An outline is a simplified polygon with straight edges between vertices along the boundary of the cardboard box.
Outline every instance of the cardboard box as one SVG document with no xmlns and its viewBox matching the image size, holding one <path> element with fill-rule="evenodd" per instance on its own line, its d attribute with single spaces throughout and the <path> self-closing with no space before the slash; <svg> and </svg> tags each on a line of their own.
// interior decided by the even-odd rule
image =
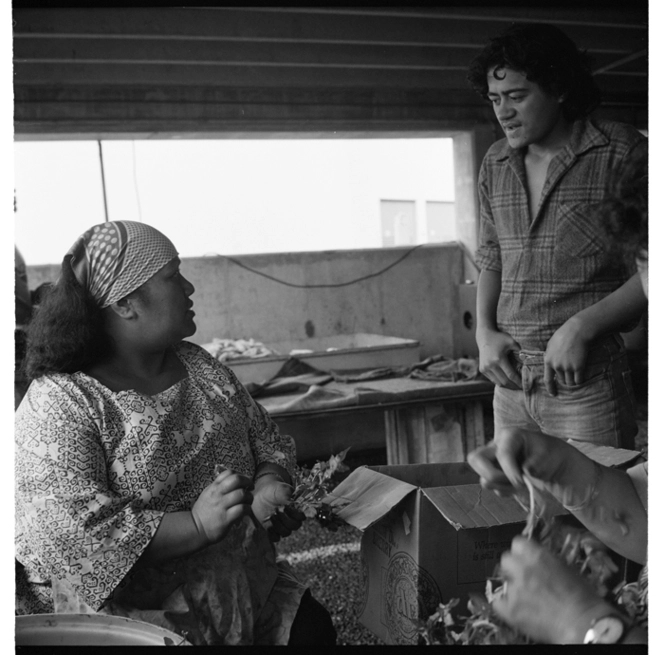
<svg viewBox="0 0 664 655">
<path fill-rule="evenodd" d="M 501 553 L 510 547 L 512 539 L 524 529 L 528 514 L 514 498 L 502 498 L 480 487 L 476 473 L 465 463 L 359 467 L 337 486 L 326 500 L 340 507 L 339 516 L 363 532 L 360 549 L 363 596 L 358 612 L 360 622 L 387 644 L 417 644 L 417 620 L 430 617 L 440 603 L 459 597 L 463 609 L 471 592 L 484 593 L 487 579 L 494 575 Z M 597 452 L 590 447 L 585 453 L 610 465 L 621 465 L 635 460 L 640 453 L 616 449 Z M 560 514 L 569 514 L 561 507 Z"/>
<path fill-rule="evenodd" d="M 470 591 L 483 592 L 488 577 L 492 577 L 501 553 L 508 548 L 513 537 L 523 530 L 527 514 L 514 499 L 502 499 L 482 489 L 473 470 L 464 463 L 364 467 L 356 469 L 330 495 L 350 503 L 338 513 L 348 523 L 363 531 L 360 556 L 364 592 L 361 606 L 358 610 L 360 622 L 387 644 L 417 644 L 417 618 L 429 617 L 441 603 L 458 596 L 465 605 Z"/>
</svg>

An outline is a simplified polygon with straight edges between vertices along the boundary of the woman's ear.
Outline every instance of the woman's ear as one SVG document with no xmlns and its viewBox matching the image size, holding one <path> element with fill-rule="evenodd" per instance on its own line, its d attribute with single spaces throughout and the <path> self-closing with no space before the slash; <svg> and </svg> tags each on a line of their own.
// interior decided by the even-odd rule
<svg viewBox="0 0 664 655">
<path fill-rule="evenodd" d="M 110 305 L 109 308 L 119 317 L 123 319 L 130 320 L 134 319 L 138 315 L 134 306 L 134 303 L 131 297 L 125 297 Z"/>
</svg>

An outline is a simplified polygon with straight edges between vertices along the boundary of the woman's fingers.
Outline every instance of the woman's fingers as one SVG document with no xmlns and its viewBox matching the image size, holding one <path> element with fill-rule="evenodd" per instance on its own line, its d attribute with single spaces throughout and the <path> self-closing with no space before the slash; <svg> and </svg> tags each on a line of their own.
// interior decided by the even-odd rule
<svg viewBox="0 0 664 655">
<path fill-rule="evenodd" d="M 227 470 L 218 475 L 213 482 L 219 492 L 225 494 L 237 489 L 253 489 L 253 480 L 247 476 Z"/>
<path fill-rule="evenodd" d="M 250 513 L 251 509 L 250 505 L 244 504 L 237 504 L 230 507 L 226 510 L 226 515 L 228 524 L 234 523 Z"/>
<path fill-rule="evenodd" d="M 251 506 L 253 499 L 253 494 L 249 490 L 242 488 L 238 488 L 226 493 L 224 493 L 221 502 L 224 507 L 228 509 L 234 506 L 241 505 L 246 505 Z"/>
</svg>

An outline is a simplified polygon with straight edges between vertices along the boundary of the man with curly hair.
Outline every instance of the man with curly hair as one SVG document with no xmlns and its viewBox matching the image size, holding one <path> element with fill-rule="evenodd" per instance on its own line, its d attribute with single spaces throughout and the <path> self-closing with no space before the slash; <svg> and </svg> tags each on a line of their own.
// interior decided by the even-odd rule
<svg viewBox="0 0 664 655">
<path fill-rule="evenodd" d="M 638 275 L 609 252 L 601 227 L 602 218 L 594 209 L 605 196 L 610 172 L 621 168 L 645 137 L 629 125 L 589 118 L 601 98 L 591 72 L 589 59 L 558 27 L 542 24 L 516 24 L 491 40 L 471 64 L 468 79 L 473 88 L 491 104 L 506 137 L 493 144 L 484 159 L 479 176 L 480 228 L 477 337 L 481 372 L 496 385 L 494 400 L 495 433 L 510 427 L 537 429 L 554 436 L 630 448 L 637 430 L 629 368 L 621 333 L 634 328 L 647 305 Z"/>
</svg>

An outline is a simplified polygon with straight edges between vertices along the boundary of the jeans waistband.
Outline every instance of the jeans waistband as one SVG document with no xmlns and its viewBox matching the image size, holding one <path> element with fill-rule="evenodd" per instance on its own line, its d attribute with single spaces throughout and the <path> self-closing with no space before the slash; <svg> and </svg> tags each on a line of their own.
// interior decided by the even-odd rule
<svg viewBox="0 0 664 655">
<path fill-rule="evenodd" d="M 601 338 L 592 345 L 588 353 L 587 364 L 602 361 L 610 360 L 612 357 L 621 353 L 625 350 L 624 343 L 621 337 L 615 333 Z M 535 365 L 543 363 L 544 355 L 544 351 L 524 349 L 513 353 L 513 359 L 521 364 Z"/>
</svg>

